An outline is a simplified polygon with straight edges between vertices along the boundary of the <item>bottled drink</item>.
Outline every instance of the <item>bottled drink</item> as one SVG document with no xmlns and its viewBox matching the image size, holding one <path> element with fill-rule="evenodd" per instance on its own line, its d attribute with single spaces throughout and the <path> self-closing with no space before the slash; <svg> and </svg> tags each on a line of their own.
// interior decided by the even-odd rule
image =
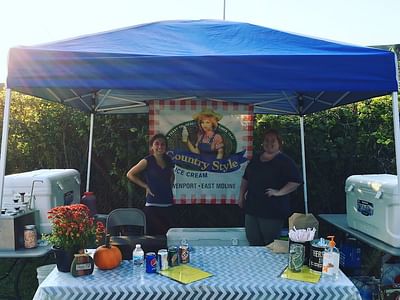
<svg viewBox="0 0 400 300">
<path fill-rule="evenodd" d="M 155 252 L 150 252 L 146 253 L 146 272 L 149 273 L 156 273 L 157 269 L 157 258 Z"/>
<path fill-rule="evenodd" d="M 167 249 L 160 249 L 158 252 L 157 256 L 158 260 L 158 267 L 160 271 L 162 271 L 168 269 L 168 253 Z"/>
<path fill-rule="evenodd" d="M 168 263 L 169 267 L 174 267 L 179 265 L 179 254 L 178 247 L 174 246 L 172 246 L 168 248 L 168 252 L 167 255 Z"/>
<path fill-rule="evenodd" d="M 187 242 L 186 241 L 182 241 L 180 246 L 179 247 L 179 257 L 180 263 L 185 264 L 190 262 L 190 257 L 189 246 Z"/>
<path fill-rule="evenodd" d="M 142 248 L 141 249 L 141 244 L 136 244 L 135 248 L 133 251 L 132 255 L 133 265 L 135 266 L 139 266 L 143 265 L 144 261 L 144 252 Z"/>
</svg>

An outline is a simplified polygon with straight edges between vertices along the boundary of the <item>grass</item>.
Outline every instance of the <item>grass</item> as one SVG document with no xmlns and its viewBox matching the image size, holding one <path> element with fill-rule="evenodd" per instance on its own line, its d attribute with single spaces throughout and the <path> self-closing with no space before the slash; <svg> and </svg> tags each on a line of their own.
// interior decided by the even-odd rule
<svg viewBox="0 0 400 300">
<path fill-rule="evenodd" d="M 43 265 L 54 263 L 54 259 L 52 255 L 48 256 L 50 257 L 32 259 L 28 259 L 28 262 L 25 267 L 21 275 L 19 282 L 19 288 L 21 300 L 31 300 L 38 286 L 37 273 L 36 268 Z M 14 287 L 14 283 L 16 280 L 16 272 L 21 268 L 20 260 L 10 273 L 10 275 L 0 281 L 0 300 L 9 297 L 15 297 Z M 0 278 L 2 278 L 9 270 L 15 259 L 0 259 Z"/>
</svg>

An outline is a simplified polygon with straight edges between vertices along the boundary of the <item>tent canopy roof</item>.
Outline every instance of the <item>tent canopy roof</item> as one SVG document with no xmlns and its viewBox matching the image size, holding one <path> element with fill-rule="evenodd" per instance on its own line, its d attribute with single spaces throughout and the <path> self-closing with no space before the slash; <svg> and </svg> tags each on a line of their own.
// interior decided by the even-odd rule
<svg viewBox="0 0 400 300">
<path fill-rule="evenodd" d="M 161 99 L 200 99 L 223 100 L 254 105 L 255 113 L 294 114 L 306 114 L 357 101 L 397 91 L 395 53 L 383 50 L 342 44 L 288 33 L 246 23 L 210 20 L 190 21 L 162 21 L 35 46 L 10 48 L 7 87 L 23 93 L 66 104 L 88 112 L 105 113 L 118 113 L 147 112 L 147 101 Z"/>
</svg>

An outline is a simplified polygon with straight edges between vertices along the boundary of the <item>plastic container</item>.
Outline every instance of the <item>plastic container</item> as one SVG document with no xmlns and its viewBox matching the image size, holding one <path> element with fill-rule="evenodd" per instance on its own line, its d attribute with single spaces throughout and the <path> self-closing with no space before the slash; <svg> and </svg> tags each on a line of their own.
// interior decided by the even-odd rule
<svg viewBox="0 0 400 300">
<path fill-rule="evenodd" d="M 135 266 L 139 266 L 143 265 L 144 261 L 144 252 L 142 248 L 141 249 L 141 244 L 136 244 L 135 248 L 132 253 L 132 258 L 134 267 Z"/>
<path fill-rule="evenodd" d="M 37 268 L 37 274 L 38 284 L 40 285 L 47 277 L 56 266 L 56 264 L 50 264 L 48 265 L 44 265 Z"/>
<path fill-rule="evenodd" d="M 229 228 L 173 228 L 169 229 L 166 235 L 168 247 L 172 246 L 176 246 L 180 245 L 183 241 L 187 242 L 191 247 L 196 246 L 249 246 L 246 236 L 244 227 L 231 227 Z"/>
<path fill-rule="evenodd" d="M 400 214 L 400 199 L 397 187 L 397 176 L 388 174 L 374 174 L 370 175 L 353 175 L 347 178 L 345 187 L 346 197 L 347 222 L 349 227 L 353 228 L 384 242 L 394 247 L 400 247 Z"/>
<path fill-rule="evenodd" d="M 304 262 L 305 248 L 303 244 L 297 243 L 291 243 L 289 246 L 288 267 L 290 271 L 295 272 L 301 272 L 302 267 Z"/>
<path fill-rule="evenodd" d="M 354 238 L 348 238 L 343 242 L 341 243 L 340 250 L 340 267 L 342 270 L 345 269 L 349 270 L 353 269 L 353 270 L 362 268 L 361 267 L 361 246 L 359 242 Z"/>
<path fill-rule="evenodd" d="M 97 211 L 96 198 L 94 194 L 94 192 L 84 192 L 84 193 L 81 199 L 80 203 L 85 205 L 89 208 L 90 212 L 90 216 L 92 216 L 92 217 L 97 214 Z"/>
<path fill-rule="evenodd" d="M 334 240 L 334 236 L 328 236 L 329 241 L 327 249 L 323 252 L 323 264 L 322 271 L 323 275 L 333 276 L 331 277 L 337 279 L 339 274 L 339 266 L 340 254 L 338 248 L 335 247 L 336 244 Z"/>
</svg>

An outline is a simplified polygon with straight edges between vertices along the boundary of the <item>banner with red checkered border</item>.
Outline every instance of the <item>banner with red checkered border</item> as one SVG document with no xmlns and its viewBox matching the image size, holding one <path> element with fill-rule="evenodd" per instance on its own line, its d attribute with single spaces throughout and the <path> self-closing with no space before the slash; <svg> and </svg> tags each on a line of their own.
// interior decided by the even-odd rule
<svg viewBox="0 0 400 300">
<path fill-rule="evenodd" d="M 151 101 L 149 108 L 149 135 L 151 136 L 157 133 L 162 133 L 166 135 L 168 140 L 168 154 L 172 157 L 175 164 L 175 181 L 173 188 L 175 204 L 238 204 L 241 179 L 247 164 L 253 153 L 253 106 L 222 101 L 182 100 L 166 100 L 164 101 Z M 202 147 L 196 147 L 202 133 L 199 118 L 201 114 L 212 115 L 216 116 L 217 126 L 214 140 L 218 140 L 223 151 L 223 158 L 210 157 L 210 153 L 205 154 L 200 151 Z M 190 149 L 187 140 L 194 146 L 196 151 Z"/>
</svg>

